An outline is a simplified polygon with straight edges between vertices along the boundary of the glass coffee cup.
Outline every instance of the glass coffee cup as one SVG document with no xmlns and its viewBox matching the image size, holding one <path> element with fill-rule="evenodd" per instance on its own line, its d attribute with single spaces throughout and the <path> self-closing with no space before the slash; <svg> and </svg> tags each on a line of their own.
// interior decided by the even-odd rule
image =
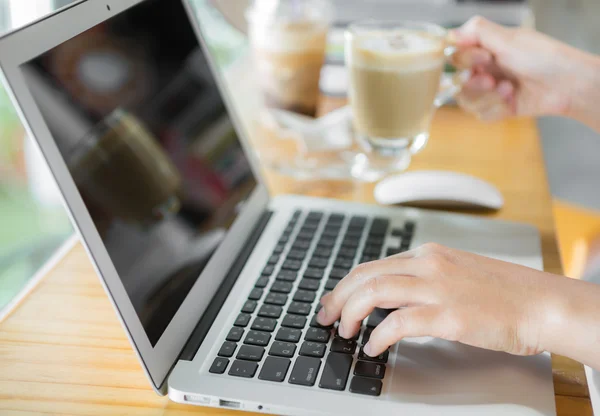
<svg viewBox="0 0 600 416">
<path fill-rule="evenodd" d="M 246 13 L 250 41 L 252 48 L 258 78 L 267 106 L 287 110 L 313 117 L 316 115 L 319 93 L 319 85 L 321 70 L 325 60 L 327 36 L 333 13 L 333 8 L 328 0 L 254 0 Z"/>
<path fill-rule="evenodd" d="M 345 59 L 349 74 L 349 96 L 356 138 L 365 152 L 362 162 L 355 165 L 353 176 L 360 177 L 383 176 L 388 173 L 405 170 L 410 163 L 412 155 L 424 147 L 428 140 L 432 118 L 437 108 L 452 99 L 468 76 L 468 71 L 459 72 L 449 79 L 444 77 L 444 69 L 449 57 L 456 51 L 449 43 L 447 30 L 432 23 L 405 21 L 365 21 L 350 25 L 345 34 Z"/>
</svg>

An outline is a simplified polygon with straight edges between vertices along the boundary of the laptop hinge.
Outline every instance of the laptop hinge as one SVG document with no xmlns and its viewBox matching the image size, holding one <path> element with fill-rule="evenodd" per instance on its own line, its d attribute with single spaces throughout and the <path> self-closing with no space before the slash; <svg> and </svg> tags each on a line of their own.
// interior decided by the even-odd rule
<svg viewBox="0 0 600 416">
<path fill-rule="evenodd" d="M 240 274 L 261 236 L 273 214 L 273 211 L 265 211 L 261 216 L 256 226 L 249 237 L 247 243 L 241 251 L 237 259 L 231 267 L 225 277 L 221 285 L 191 334 L 182 351 L 179 358 L 181 360 L 191 361 L 200 347 L 210 328 L 216 318 Z"/>
</svg>

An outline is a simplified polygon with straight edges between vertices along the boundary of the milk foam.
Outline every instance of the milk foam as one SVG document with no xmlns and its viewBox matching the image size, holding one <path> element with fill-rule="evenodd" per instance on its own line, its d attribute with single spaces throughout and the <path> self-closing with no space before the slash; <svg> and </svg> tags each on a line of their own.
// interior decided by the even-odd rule
<svg viewBox="0 0 600 416">
<path fill-rule="evenodd" d="M 400 30 L 393 33 L 387 32 L 371 32 L 365 35 L 357 35 L 354 42 L 346 45 L 350 58 L 351 65 L 373 70 L 410 72 L 432 69 L 444 64 L 444 41 L 439 38 L 424 32 Z"/>
</svg>

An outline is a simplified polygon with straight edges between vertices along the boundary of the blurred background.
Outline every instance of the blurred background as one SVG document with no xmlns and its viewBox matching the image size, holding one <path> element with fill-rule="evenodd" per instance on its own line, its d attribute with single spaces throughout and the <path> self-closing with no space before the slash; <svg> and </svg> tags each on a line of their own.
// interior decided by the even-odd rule
<svg viewBox="0 0 600 416">
<path fill-rule="evenodd" d="M 73 233 L 53 179 L 44 162 L 25 132 L 2 84 L 0 84 L 0 311 L 21 292 L 33 275 Z M 600 26 L 597 21 L 600 11 L 600 2 L 596 0 L 467 1 L 453 0 L 334 0 L 337 29 L 330 36 L 327 63 L 332 75 L 340 61 L 339 37 L 344 23 L 361 18 L 398 16 L 404 18 L 409 14 L 414 19 L 435 21 L 449 27 L 458 26 L 474 14 L 483 14 L 503 24 L 516 25 L 535 25 L 538 29 L 584 50 L 600 54 Z M 559 237 L 577 213 L 596 220 L 596 211 L 600 212 L 600 194 L 597 182 L 600 175 L 600 138 L 597 133 L 575 122 L 556 118 L 543 118 L 538 121 L 542 139 L 551 190 L 557 201 L 557 215 Z M 243 13 L 248 0 L 190 0 L 202 24 L 213 26 L 207 32 L 214 34 L 207 41 L 220 66 L 230 65 L 248 48 Z M 0 35 L 22 26 L 72 2 L 72 0 L 0 0 Z M 569 227 L 567 243 L 560 243 L 563 254 L 569 241 L 577 238 L 577 233 L 583 233 L 590 222 L 586 220 L 576 228 Z M 332 94 L 336 93 L 336 85 L 330 85 Z"/>
</svg>

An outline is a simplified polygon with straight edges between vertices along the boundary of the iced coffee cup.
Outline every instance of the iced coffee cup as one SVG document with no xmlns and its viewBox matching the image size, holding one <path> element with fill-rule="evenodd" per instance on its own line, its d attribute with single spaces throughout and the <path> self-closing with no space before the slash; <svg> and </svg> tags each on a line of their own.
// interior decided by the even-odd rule
<svg viewBox="0 0 600 416">
<path fill-rule="evenodd" d="M 319 82 L 321 69 L 324 64 L 328 30 L 332 17 L 332 7 L 328 0 L 255 0 L 246 13 L 248 23 L 250 42 L 252 47 L 258 80 L 268 106 L 292 111 L 315 117 L 319 95 Z"/>
</svg>

